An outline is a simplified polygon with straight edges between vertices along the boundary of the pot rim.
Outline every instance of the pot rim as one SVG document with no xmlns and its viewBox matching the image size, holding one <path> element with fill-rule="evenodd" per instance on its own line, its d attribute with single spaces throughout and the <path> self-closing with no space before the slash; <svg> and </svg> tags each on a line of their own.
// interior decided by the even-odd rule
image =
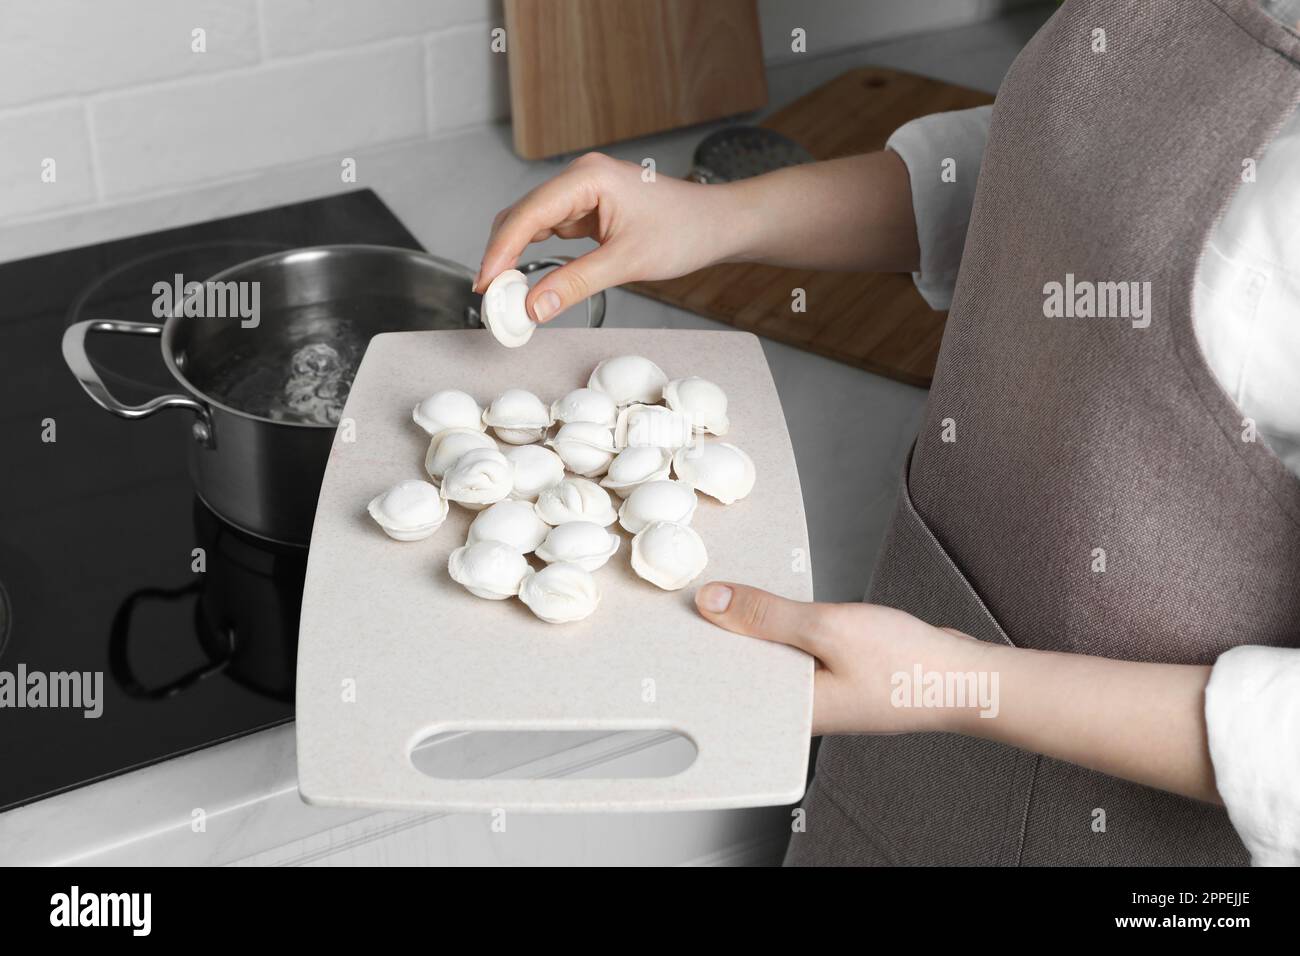
<svg viewBox="0 0 1300 956">
<path fill-rule="evenodd" d="M 290 262 L 296 259 L 310 260 L 347 252 L 368 252 L 407 257 L 425 264 L 436 266 L 462 278 L 472 285 L 477 274 L 462 264 L 418 249 L 374 244 L 329 244 L 276 251 L 229 267 L 201 281 L 204 286 L 209 283 L 227 281 L 251 269 L 274 262 Z M 219 410 L 227 414 L 277 427 L 336 430 L 337 426 L 310 422 L 276 420 L 235 408 L 215 399 L 196 387 L 176 364 L 172 345 L 180 323 L 189 317 L 176 314 L 173 306 L 173 313 L 164 320 L 160 345 L 164 363 L 172 375 L 186 391 L 213 410 Z"/>
</svg>

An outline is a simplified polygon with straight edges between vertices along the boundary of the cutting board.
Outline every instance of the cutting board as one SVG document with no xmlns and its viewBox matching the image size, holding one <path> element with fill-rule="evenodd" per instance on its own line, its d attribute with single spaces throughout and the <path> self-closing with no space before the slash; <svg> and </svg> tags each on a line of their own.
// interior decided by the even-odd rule
<svg viewBox="0 0 1300 956">
<path fill-rule="evenodd" d="M 484 403 L 508 387 L 526 387 L 548 402 L 583 384 L 599 360 L 629 352 L 650 357 L 671 377 L 702 375 L 720 384 L 730 396 L 731 440 L 754 458 L 758 481 L 749 497 L 727 508 L 702 495 L 693 523 L 709 550 L 709 565 L 697 583 L 718 579 L 746 582 L 803 601 L 813 597 L 802 496 L 785 420 L 759 340 L 743 332 L 543 329 L 523 349 L 503 349 L 483 330 L 394 333 L 372 338 L 352 387 L 321 490 L 309 555 L 298 647 L 296 732 L 300 791 L 307 802 L 321 805 L 453 811 L 598 811 L 697 809 L 791 803 L 804 789 L 811 720 L 812 658 L 791 648 L 731 634 L 704 621 L 693 608 L 694 585 L 677 592 L 659 590 L 630 571 L 630 537 L 596 577 L 603 594 L 595 614 L 572 625 L 543 624 L 517 600 L 494 602 L 474 597 L 447 577 L 447 558 L 464 541 L 472 515 L 458 506 L 431 539 L 406 543 L 389 540 L 365 513 L 368 500 L 399 480 L 422 477 L 428 438 L 411 422 L 411 407 L 437 389 L 462 388 Z M 688 736 L 698 751 L 692 765 L 673 777 L 619 778 L 477 779 L 434 779 L 414 767 L 411 749 L 434 734 L 476 730 L 671 731 Z"/>
<path fill-rule="evenodd" d="M 915 289 L 909 275 L 804 271 L 752 264 L 725 264 L 673 280 L 631 284 L 627 289 L 757 334 L 914 385 L 928 387 L 932 377 L 947 313 L 932 311 Z M 992 102 L 989 94 L 890 69 L 870 67 L 848 72 L 790 104 L 762 123 L 802 144 L 817 159 L 829 159 L 881 149 L 891 133 L 906 121 L 929 113 L 974 107 Z M 792 289 L 805 289 L 806 312 L 792 311 Z"/>
<path fill-rule="evenodd" d="M 766 104 L 767 94 L 756 0 L 505 0 L 505 11 L 514 145 L 520 157 L 537 159 L 755 110 Z"/>
</svg>

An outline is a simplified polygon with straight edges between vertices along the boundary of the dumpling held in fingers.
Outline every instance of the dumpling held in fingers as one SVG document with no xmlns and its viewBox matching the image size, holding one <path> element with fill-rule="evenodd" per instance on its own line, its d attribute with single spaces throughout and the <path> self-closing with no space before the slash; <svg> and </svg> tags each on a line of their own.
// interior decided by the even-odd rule
<svg viewBox="0 0 1300 956">
<path fill-rule="evenodd" d="M 537 328 L 528 314 L 525 303 L 529 288 L 525 275 L 518 270 L 510 269 L 502 272 L 493 279 L 483 294 L 482 313 L 484 323 L 499 343 L 509 348 L 520 347 L 528 342 Z"/>
</svg>

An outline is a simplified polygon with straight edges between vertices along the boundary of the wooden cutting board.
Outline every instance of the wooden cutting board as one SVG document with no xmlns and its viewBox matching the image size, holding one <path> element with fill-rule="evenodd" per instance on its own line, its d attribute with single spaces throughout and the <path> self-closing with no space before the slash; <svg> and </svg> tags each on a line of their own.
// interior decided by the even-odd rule
<svg viewBox="0 0 1300 956">
<path fill-rule="evenodd" d="M 503 349 L 486 330 L 395 333 L 373 337 L 342 412 L 356 440 L 336 440 L 323 481 L 309 553 L 298 646 L 296 720 L 299 789 L 312 804 L 454 811 L 594 811 L 699 809 L 791 803 L 804 789 L 811 724 L 813 659 L 789 647 L 728 633 L 708 623 L 693 608 L 694 585 L 666 592 L 637 577 L 630 567 L 628 534 L 609 563 L 594 573 L 602 597 L 594 614 L 572 625 L 543 624 L 519 600 L 489 601 L 473 596 L 447 576 L 448 555 L 465 541 L 471 514 L 457 506 L 433 537 L 409 543 L 387 539 L 365 512 L 369 498 L 402 479 L 421 478 L 428 437 L 411 422 L 411 407 L 440 388 L 463 388 L 484 404 L 508 387 L 528 388 L 548 403 L 586 382 L 593 367 L 605 358 L 634 352 L 652 359 L 672 378 L 699 374 L 723 386 L 730 399 L 731 430 L 726 438 L 751 454 L 758 478 L 750 495 L 728 507 L 702 496 L 691 523 L 704 539 L 710 561 L 698 581 L 739 580 L 799 600 L 812 600 L 807 534 L 798 474 L 780 403 L 759 339 L 734 331 L 543 328 L 524 349 Z M 675 776 L 601 777 L 601 767 L 582 777 L 484 779 L 431 777 L 417 768 L 412 751 L 432 734 L 481 731 L 677 732 L 695 744 L 695 761 Z"/>
<path fill-rule="evenodd" d="M 755 110 L 766 104 L 767 94 L 756 0 L 506 0 L 505 7 L 513 131 L 516 152 L 526 159 L 537 159 Z"/>
<path fill-rule="evenodd" d="M 726 264 L 672 280 L 630 284 L 630 290 L 727 324 L 911 384 L 929 387 L 947 314 L 931 310 L 915 289 L 909 275 L 894 274 L 814 272 L 748 264 Z M 890 134 L 904 122 L 928 113 L 969 108 L 993 102 L 989 94 L 911 74 L 875 67 L 851 71 L 793 102 L 761 124 L 783 133 L 804 146 L 817 159 L 829 159 L 881 149 Z M 792 289 L 806 290 L 806 312 L 792 311 Z"/>
</svg>

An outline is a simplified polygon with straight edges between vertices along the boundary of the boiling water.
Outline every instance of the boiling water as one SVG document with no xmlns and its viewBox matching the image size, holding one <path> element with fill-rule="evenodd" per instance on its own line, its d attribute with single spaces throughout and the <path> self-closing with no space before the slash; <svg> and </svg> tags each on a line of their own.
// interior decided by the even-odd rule
<svg viewBox="0 0 1300 956">
<path fill-rule="evenodd" d="M 213 371 L 203 390 L 225 404 L 244 412 L 278 421 L 331 425 L 338 424 L 363 348 L 354 341 L 333 338 L 328 341 L 284 344 L 275 350 L 258 352 L 246 357 L 233 354 Z"/>
<path fill-rule="evenodd" d="M 323 342 L 302 346 L 292 354 L 289 361 L 291 374 L 269 411 L 270 416 L 278 420 L 297 419 L 333 425 L 338 423 L 354 375 L 354 366 L 331 345 Z"/>
<path fill-rule="evenodd" d="M 288 334 L 265 335 L 225 354 L 203 377 L 193 376 L 196 387 L 234 409 L 277 421 L 336 426 L 370 336 L 384 332 L 418 329 L 465 329 L 465 318 L 443 310 L 417 310 L 406 300 L 371 299 L 364 302 L 331 303 L 264 316 L 262 322 L 289 329 Z M 365 320 L 357 322 L 339 313 L 363 311 Z"/>
</svg>

